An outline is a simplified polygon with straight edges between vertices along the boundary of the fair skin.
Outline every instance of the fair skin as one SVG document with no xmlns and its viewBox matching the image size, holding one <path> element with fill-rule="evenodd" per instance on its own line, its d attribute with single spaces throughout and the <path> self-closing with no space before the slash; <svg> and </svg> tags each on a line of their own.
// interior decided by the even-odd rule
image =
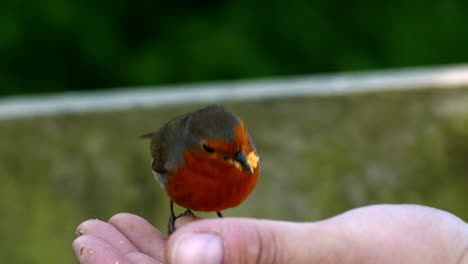
<svg viewBox="0 0 468 264">
<path fill-rule="evenodd" d="M 135 215 L 123 213 L 115 215 L 107 222 L 96 220 L 88 220 L 79 225 L 77 229 L 78 236 L 73 243 L 73 250 L 80 263 L 146 264 L 159 263 L 357 263 L 405 263 L 412 264 L 423 263 L 468 264 L 468 224 L 447 212 L 428 207 L 413 205 L 375 205 L 352 210 L 329 219 L 317 222 L 301 223 L 243 218 L 234 218 L 195 220 L 189 216 L 176 220 L 177 231 L 168 238 L 144 219 Z"/>
</svg>

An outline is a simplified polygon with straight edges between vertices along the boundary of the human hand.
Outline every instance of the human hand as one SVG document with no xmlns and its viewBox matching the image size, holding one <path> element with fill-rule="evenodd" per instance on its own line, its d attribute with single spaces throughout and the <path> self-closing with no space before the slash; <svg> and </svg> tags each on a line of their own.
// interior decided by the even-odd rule
<svg viewBox="0 0 468 264">
<path fill-rule="evenodd" d="M 299 223 L 238 218 L 211 219 L 195 221 L 190 217 L 179 218 L 176 222 L 177 231 L 168 238 L 142 218 L 131 214 L 117 214 L 107 222 L 96 220 L 85 221 L 77 229 L 78 238 L 73 242 L 73 249 L 80 263 L 224 263 L 412 263 L 429 263 L 464 264 L 468 263 L 468 225 L 454 215 L 432 208 L 414 205 L 377 205 L 355 209 L 323 221 L 308 223 Z"/>
</svg>

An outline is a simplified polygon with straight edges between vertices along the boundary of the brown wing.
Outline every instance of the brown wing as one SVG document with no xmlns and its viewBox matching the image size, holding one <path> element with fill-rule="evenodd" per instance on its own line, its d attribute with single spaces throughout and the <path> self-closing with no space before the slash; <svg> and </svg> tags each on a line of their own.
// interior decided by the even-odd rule
<svg viewBox="0 0 468 264">
<path fill-rule="evenodd" d="M 160 173 L 167 173 L 167 169 L 163 167 L 167 158 L 167 153 L 162 145 L 163 144 L 165 144 L 160 140 L 161 136 L 161 130 L 160 130 L 153 132 L 142 135 L 141 138 L 150 138 L 151 140 L 150 147 L 151 155 L 153 158 L 152 168 L 155 172 Z"/>
<path fill-rule="evenodd" d="M 154 171 L 160 174 L 165 174 L 173 169 L 183 162 L 183 158 L 182 154 L 185 146 L 184 133 L 188 115 L 186 114 L 177 117 L 171 120 L 163 126 L 157 131 L 140 136 L 146 138 L 151 138 L 151 145 L 150 143 L 151 154 L 153 158 L 153 162 L 152 167 Z"/>
</svg>

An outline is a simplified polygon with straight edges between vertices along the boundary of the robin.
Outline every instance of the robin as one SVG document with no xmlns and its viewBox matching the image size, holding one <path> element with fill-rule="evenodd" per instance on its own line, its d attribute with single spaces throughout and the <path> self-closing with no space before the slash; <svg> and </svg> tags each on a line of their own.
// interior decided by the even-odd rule
<svg viewBox="0 0 468 264">
<path fill-rule="evenodd" d="M 239 117 L 218 105 L 211 105 L 193 112 L 174 118 L 156 131 L 142 136 L 146 138 L 151 138 L 150 148 L 152 157 L 152 170 L 162 189 L 166 192 L 170 199 L 170 215 L 168 225 L 168 234 L 175 232 L 174 220 L 185 215 L 194 215 L 191 210 L 207 212 L 216 212 L 219 217 L 223 217 L 221 211 L 226 209 L 235 207 L 242 203 L 253 190 L 257 183 L 260 169 L 259 156 L 253 141 Z M 176 217 L 174 213 L 173 202 L 187 209 L 184 213 Z"/>
</svg>

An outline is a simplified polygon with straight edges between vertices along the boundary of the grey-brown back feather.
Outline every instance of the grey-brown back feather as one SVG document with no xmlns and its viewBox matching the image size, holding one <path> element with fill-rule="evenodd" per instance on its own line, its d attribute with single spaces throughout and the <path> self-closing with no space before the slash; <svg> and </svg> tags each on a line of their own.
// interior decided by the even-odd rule
<svg viewBox="0 0 468 264">
<path fill-rule="evenodd" d="M 190 148 L 195 148 L 200 147 L 201 140 L 207 139 L 211 140 L 216 139 L 232 143 L 235 139 L 235 135 L 234 131 L 240 122 L 239 118 L 219 105 L 211 105 L 191 113 L 179 116 L 171 120 L 155 132 L 144 135 L 142 137 L 151 137 L 151 154 L 153 157 L 153 170 L 159 174 L 163 174 L 183 164 L 183 150 Z"/>
</svg>

